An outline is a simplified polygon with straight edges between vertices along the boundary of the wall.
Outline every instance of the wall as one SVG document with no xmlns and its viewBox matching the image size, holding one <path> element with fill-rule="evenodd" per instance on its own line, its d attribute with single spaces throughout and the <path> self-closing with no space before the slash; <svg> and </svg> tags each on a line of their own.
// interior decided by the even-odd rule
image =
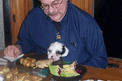
<svg viewBox="0 0 122 81">
<path fill-rule="evenodd" d="M 3 0 L 0 0 L 0 49 L 4 49 L 5 45 L 4 38 L 4 31 L 3 18 Z"/>
<path fill-rule="evenodd" d="M 103 29 L 103 35 L 107 51 L 107 53 L 109 57 L 113 57 L 122 59 L 122 5 L 120 1 L 112 0 L 95 0 L 95 13 L 94 13 L 95 15 L 94 16 L 99 25 L 101 29 L 102 31 Z"/>
</svg>

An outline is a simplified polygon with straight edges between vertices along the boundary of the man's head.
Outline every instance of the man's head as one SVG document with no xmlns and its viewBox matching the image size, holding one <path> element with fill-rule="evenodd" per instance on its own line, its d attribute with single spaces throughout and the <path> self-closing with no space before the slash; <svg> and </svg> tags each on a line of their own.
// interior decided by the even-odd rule
<svg viewBox="0 0 122 81">
<path fill-rule="evenodd" d="M 41 2 L 41 7 L 46 15 L 48 15 L 52 20 L 56 22 L 60 22 L 63 18 L 65 15 L 67 11 L 67 1 L 69 0 L 40 0 Z"/>
</svg>

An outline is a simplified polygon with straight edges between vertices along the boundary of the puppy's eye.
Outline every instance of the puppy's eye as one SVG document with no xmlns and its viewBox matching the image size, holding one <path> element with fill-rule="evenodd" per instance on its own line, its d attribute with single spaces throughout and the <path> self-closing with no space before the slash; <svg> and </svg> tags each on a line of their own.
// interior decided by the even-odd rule
<svg viewBox="0 0 122 81">
<path fill-rule="evenodd" d="M 50 50 L 48 50 L 48 52 L 53 52 Z"/>
<path fill-rule="evenodd" d="M 61 54 L 61 52 L 60 51 L 56 51 L 56 54 Z"/>
</svg>

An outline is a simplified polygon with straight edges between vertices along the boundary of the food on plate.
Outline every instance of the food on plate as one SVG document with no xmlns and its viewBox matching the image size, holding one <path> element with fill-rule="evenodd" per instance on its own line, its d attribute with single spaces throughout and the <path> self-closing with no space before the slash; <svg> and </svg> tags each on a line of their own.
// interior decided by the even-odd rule
<svg viewBox="0 0 122 81">
<path fill-rule="evenodd" d="M 43 79 L 43 77 L 41 77 L 27 73 L 28 72 L 22 72 L 20 73 L 17 68 L 15 69 L 12 68 L 12 69 L 9 68 L 5 66 L 5 67 L 2 68 L 3 73 L 2 71 L 2 73 L 4 77 L 4 80 L 7 81 L 42 81 Z"/>
<path fill-rule="evenodd" d="M 63 65 L 63 68 L 62 68 L 58 65 L 48 65 L 50 70 L 50 73 L 56 76 L 67 77 L 77 76 L 81 74 L 76 72 L 78 71 L 75 70 L 76 66 L 76 62 L 77 63 L 75 60 L 72 64 L 68 65 Z"/>
<path fill-rule="evenodd" d="M 5 78 L 9 79 L 13 76 L 17 75 L 18 73 L 18 69 L 16 68 L 17 69 L 13 69 L 5 73 L 4 74 Z"/>
<path fill-rule="evenodd" d="M 42 77 L 34 76 L 35 75 L 31 76 L 30 75 L 30 79 L 33 81 L 41 81 L 42 79 Z"/>
<path fill-rule="evenodd" d="M 36 59 L 32 58 L 31 61 L 33 63 L 37 62 L 36 61 Z"/>
<path fill-rule="evenodd" d="M 10 71 L 10 67 L 9 69 L 6 65 L 5 67 L 2 67 L 0 71 L 1 74 L 5 73 L 9 71 Z"/>
<path fill-rule="evenodd" d="M 47 65 L 51 65 L 53 62 L 53 60 L 51 59 L 49 60 L 38 60 L 36 63 L 36 69 L 37 67 L 40 68 L 44 68 L 49 66 Z"/>
<path fill-rule="evenodd" d="M 19 61 L 21 62 L 19 63 L 26 67 L 40 68 L 41 68 L 49 67 L 47 66 L 53 63 L 53 60 L 52 59 L 48 60 L 50 59 L 44 60 L 40 60 L 36 61 L 36 59 L 28 57 L 24 58 L 21 58 Z"/>
<path fill-rule="evenodd" d="M 65 77 L 69 77 L 81 75 L 74 70 L 76 69 L 73 69 L 70 67 L 63 69 L 61 73 L 60 72 L 60 76 Z"/>
<path fill-rule="evenodd" d="M 36 62 L 36 59 L 28 57 L 24 58 L 21 58 L 20 60 L 20 64 L 21 64 L 26 67 L 34 67 Z"/>
<path fill-rule="evenodd" d="M 11 76 L 10 80 L 13 81 L 26 81 L 24 80 L 26 77 L 30 78 L 28 73 L 24 72 L 23 73 L 19 73 L 16 75 Z"/>
</svg>

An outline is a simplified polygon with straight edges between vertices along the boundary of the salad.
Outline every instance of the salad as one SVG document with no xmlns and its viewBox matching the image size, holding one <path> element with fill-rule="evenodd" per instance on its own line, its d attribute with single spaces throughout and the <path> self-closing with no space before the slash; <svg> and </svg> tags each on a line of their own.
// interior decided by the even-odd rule
<svg viewBox="0 0 122 81">
<path fill-rule="evenodd" d="M 80 75 L 80 73 L 83 71 L 76 69 L 77 60 L 76 62 L 75 60 L 72 64 L 67 64 L 62 66 L 64 67 L 62 68 L 58 65 L 48 65 L 49 67 L 50 72 L 52 75 L 64 77 L 72 77 Z"/>
</svg>

